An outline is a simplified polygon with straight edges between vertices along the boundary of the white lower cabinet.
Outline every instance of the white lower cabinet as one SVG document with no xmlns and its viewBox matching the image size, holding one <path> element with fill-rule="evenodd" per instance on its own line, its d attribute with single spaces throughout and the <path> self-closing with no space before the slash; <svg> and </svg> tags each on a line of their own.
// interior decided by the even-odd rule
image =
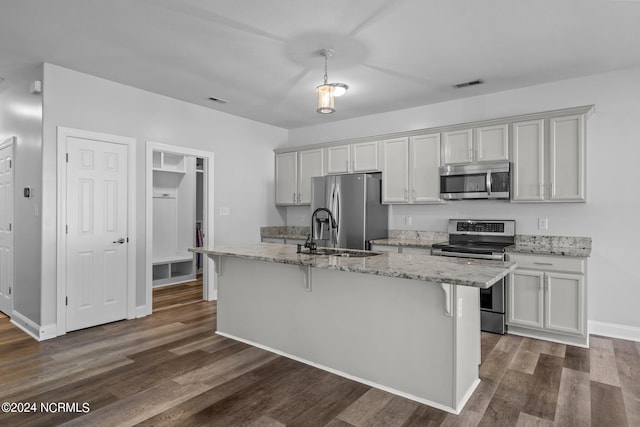
<svg viewBox="0 0 640 427">
<path fill-rule="evenodd" d="M 517 263 L 518 267 L 509 277 L 507 291 L 507 322 L 509 332 L 559 342 L 584 346 L 588 346 L 586 286 L 586 259 L 577 257 L 519 254 L 509 253 L 508 259 Z"/>
</svg>

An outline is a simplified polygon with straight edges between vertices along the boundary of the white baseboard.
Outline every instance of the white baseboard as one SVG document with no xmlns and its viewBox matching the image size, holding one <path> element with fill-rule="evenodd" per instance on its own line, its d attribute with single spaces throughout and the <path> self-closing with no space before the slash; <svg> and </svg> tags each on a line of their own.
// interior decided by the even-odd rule
<svg viewBox="0 0 640 427">
<path fill-rule="evenodd" d="M 148 309 L 147 305 L 143 305 L 141 306 L 137 306 L 135 310 L 135 318 L 137 318 L 146 317 L 146 316 L 151 314 Z"/>
<path fill-rule="evenodd" d="M 57 337 L 57 328 L 56 324 L 51 324 L 40 326 L 22 314 L 14 310 L 11 316 L 11 323 L 13 324 L 38 341 L 41 341 Z"/>
<path fill-rule="evenodd" d="M 609 323 L 594 321 L 588 321 L 589 331 L 590 334 L 606 336 L 607 337 L 623 339 L 633 341 L 640 342 L 640 327 L 635 327 L 624 325 Z"/>
</svg>

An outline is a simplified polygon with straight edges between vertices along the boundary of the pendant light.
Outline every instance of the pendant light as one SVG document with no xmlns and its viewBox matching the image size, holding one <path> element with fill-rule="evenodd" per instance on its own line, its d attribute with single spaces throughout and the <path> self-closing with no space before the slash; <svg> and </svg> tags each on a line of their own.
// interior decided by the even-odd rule
<svg viewBox="0 0 640 427">
<path fill-rule="evenodd" d="M 317 112 L 323 114 L 329 114 L 335 112 L 334 101 L 334 97 L 343 95 L 348 90 L 348 85 L 341 83 L 328 83 L 327 65 L 329 57 L 335 53 L 333 49 L 324 49 L 319 52 L 325 59 L 324 83 L 316 87 L 317 95 Z"/>
</svg>

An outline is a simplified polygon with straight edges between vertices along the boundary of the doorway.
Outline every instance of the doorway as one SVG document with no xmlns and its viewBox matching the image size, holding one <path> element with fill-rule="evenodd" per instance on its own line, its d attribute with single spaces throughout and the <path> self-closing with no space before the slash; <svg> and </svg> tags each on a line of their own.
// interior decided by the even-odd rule
<svg viewBox="0 0 640 427">
<path fill-rule="evenodd" d="M 129 318 L 135 317 L 135 139 L 131 138 L 60 127 L 58 133 L 58 247 L 57 255 L 58 335 L 71 331 Z"/>
<path fill-rule="evenodd" d="M 205 246 L 213 240 L 213 153 L 177 146 L 147 141 L 146 152 L 147 156 L 146 181 L 146 292 L 146 314 L 153 313 L 154 290 L 198 280 L 202 283 L 201 300 L 211 300 L 216 299 L 213 262 L 206 257 L 198 257 L 187 250 L 196 246 Z"/>
<path fill-rule="evenodd" d="M 0 311 L 11 317 L 12 314 L 12 298 L 14 267 L 13 263 L 14 257 L 13 227 L 14 219 L 14 166 L 13 156 L 16 138 L 12 137 L 0 143 Z"/>
</svg>

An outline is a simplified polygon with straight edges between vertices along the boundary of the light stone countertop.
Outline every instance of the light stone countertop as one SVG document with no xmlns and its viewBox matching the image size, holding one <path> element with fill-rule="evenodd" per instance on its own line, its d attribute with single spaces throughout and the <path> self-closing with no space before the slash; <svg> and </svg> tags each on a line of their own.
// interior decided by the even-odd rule
<svg viewBox="0 0 640 427">
<path fill-rule="evenodd" d="M 521 235 L 516 235 L 515 245 L 506 248 L 506 252 L 511 253 L 516 253 L 546 255 L 553 255 L 583 257 L 589 257 L 591 253 L 592 243 L 591 238 L 587 237 L 559 236 Z"/>
<path fill-rule="evenodd" d="M 309 234 L 309 227 L 301 226 L 268 226 L 264 227 L 260 227 L 260 234 L 261 238 L 271 238 L 292 239 L 305 240 Z"/>
<path fill-rule="evenodd" d="M 410 238 L 390 238 L 386 239 L 380 239 L 370 240 L 371 244 L 391 246 L 417 247 L 426 248 L 431 248 L 433 244 L 438 243 L 445 242 L 449 241 L 445 239 L 443 240 L 412 239 Z"/>
<path fill-rule="evenodd" d="M 516 268 L 516 264 L 512 262 L 478 260 L 432 256 L 419 254 L 398 254 L 386 253 L 369 257 L 347 257 L 320 255 L 298 254 L 294 245 L 266 243 L 208 248 L 193 248 L 188 251 L 220 256 L 228 256 L 246 259 L 280 263 L 342 271 L 416 280 L 434 283 L 442 283 L 485 288 L 489 287 Z"/>
</svg>

